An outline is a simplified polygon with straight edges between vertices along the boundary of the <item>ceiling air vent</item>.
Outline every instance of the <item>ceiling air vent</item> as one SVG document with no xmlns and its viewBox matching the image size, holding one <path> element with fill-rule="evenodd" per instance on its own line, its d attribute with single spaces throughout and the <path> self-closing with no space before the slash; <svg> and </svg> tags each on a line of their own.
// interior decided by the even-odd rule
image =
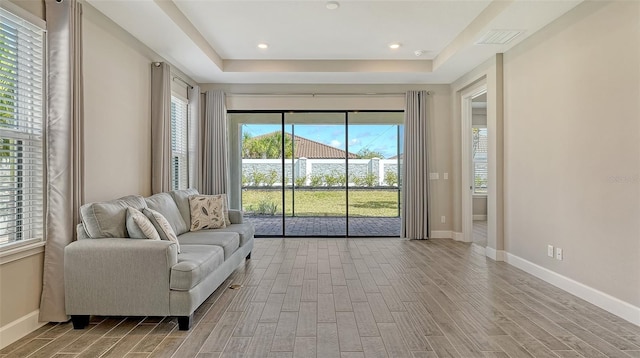
<svg viewBox="0 0 640 358">
<path fill-rule="evenodd" d="M 516 37 L 524 32 L 520 30 L 490 30 L 476 42 L 476 44 L 485 45 L 501 45 L 506 44 L 512 40 Z"/>
</svg>

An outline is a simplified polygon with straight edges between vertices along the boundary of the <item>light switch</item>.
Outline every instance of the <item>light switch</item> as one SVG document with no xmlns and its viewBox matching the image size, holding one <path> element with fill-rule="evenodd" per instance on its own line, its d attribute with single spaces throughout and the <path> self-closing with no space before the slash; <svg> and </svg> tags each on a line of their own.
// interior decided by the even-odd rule
<svg viewBox="0 0 640 358">
<path fill-rule="evenodd" d="M 430 180 L 438 180 L 439 178 L 439 173 L 435 172 L 436 173 L 431 172 L 433 173 L 430 173 Z"/>
<path fill-rule="evenodd" d="M 443 173 L 443 178 L 444 180 L 448 180 L 448 173 Z"/>
</svg>

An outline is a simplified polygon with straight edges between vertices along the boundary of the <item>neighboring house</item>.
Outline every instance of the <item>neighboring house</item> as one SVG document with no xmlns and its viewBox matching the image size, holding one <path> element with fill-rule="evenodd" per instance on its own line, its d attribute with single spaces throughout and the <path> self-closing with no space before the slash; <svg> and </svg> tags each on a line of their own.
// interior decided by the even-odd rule
<svg viewBox="0 0 640 358">
<path fill-rule="evenodd" d="M 319 159 L 344 159 L 347 154 L 349 159 L 357 159 L 358 157 L 356 154 L 322 143 L 308 139 L 304 137 L 293 135 L 294 141 L 293 140 L 294 156 L 296 158 Z M 254 137 L 251 139 L 258 139 L 273 136 L 280 132 L 273 132 Z M 285 133 L 286 137 L 290 138 L 293 136 L 289 133 Z"/>
</svg>

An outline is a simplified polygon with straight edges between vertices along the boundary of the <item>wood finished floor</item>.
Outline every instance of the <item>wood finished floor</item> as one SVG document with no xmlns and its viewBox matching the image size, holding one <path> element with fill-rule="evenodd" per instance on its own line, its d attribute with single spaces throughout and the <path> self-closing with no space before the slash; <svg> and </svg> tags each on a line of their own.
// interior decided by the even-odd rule
<svg viewBox="0 0 640 358">
<path fill-rule="evenodd" d="M 640 357 L 640 328 L 504 263 L 493 262 L 473 252 L 470 245 L 449 240 L 410 241 L 392 239 L 256 239 L 252 260 L 242 265 L 196 312 L 192 329 L 187 332 L 177 330 L 177 319 L 161 317 L 94 317 L 86 330 L 73 330 L 70 324 L 49 324 L 0 351 L 0 357 L 129 357 L 133 358 L 154 357 L 322 357 L 358 358 L 364 357 Z M 242 284 L 240 290 L 227 289 L 232 284 Z"/>
</svg>

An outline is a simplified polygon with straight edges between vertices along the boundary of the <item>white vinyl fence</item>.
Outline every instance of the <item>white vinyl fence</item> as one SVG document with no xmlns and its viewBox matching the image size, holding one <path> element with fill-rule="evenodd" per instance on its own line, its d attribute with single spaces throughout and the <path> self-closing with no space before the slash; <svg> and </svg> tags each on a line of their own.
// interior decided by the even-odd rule
<svg viewBox="0 0 640 358">
<path fill-rule="evenodd" d="M 320 187 L 344 186 L 347 182 L 349 186 L 398 186 L 399 175 L 398 159 L 348 159 L 348 181 L 346 177 L 346 159 L 315 159 L 299 158 L 297 159 L 285 159 L 284 171 L 285 185 Z M 282 159 L 242 159 L 242 186 L 282 186 Z"/>
</svg>

